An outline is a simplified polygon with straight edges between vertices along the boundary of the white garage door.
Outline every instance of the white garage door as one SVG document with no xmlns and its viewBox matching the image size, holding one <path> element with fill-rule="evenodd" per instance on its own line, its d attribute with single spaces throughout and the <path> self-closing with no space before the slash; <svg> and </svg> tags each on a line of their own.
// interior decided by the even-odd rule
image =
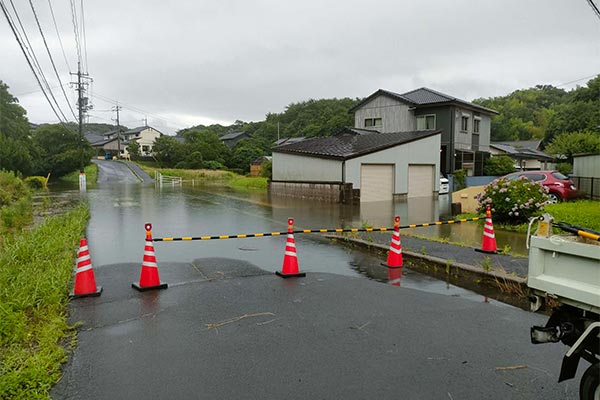
<svg viewBox="0 0 600 400">
<path fill-rule="evenodd" d="M 431 196 L 433 195 L 434 187 L 434 165 L 409 165 L 408 190 L 408 198 Z"/>
<path fill-rule="evenodd" d="M 360 202 L 367 202 L 391 200 L 393 198 L 394 178 L 394 165 L 361 164 L 361 173 Z"/>
</svg>

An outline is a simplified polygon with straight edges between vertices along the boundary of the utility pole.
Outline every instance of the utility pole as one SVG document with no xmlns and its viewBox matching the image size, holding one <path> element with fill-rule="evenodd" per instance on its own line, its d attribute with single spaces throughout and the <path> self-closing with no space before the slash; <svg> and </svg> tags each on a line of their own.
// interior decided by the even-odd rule
<svg viewBox="0 0 600 400">
<path fill-rule="evenodd" d="M 77 86 L 78 97 L 77 106 L 78 104 L 79 139 L 80 161 L 80 168 L 79 185 L 80 191 L 86 191 L 86 178 L 84 170 L 83 143 L 84 138 L 83 135 L 84 114 L 92 107 L 88 105 L 88 98 L 84 96 L 85 92 L 85 87 L 88 83 L 83 81 L 83 79 L 90 79 L 88 75 L 81 72 L 81 63 L 78 61 L 78 69 L 77 73 L 71 73 L 71 75 L 77 75 L 77 82 L 71 82 Z"/>
<path fill-rule="evenodd" d="M 118 101 L 117 104 L 112 110 L 117 112 L 116 113 L 117 133 L 118 153 L 118 157 L 120 157 L 121 153 L 121 131 L 119 119 L 119 112 L 122 108 L 122 107 L 118 105 Z"/>
</svg>

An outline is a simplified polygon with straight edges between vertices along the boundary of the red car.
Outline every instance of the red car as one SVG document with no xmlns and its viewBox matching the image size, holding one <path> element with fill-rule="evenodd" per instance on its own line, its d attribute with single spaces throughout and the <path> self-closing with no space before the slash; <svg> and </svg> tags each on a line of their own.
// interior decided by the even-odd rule
<svg viewBox="0 0 600 400">
<path fill-rule="evenodd" d="M 568 177 L 557 171 L 523 171 L 509 174 L 502 177 L 511 180 L 515 180 L 523 176 L 529 180 L 540 184 L 549 189 L 548 195 L 550 203 L 554 203 L 575 198 L 578 196 L 578 192 L 573 182 Z"/>
</svg>

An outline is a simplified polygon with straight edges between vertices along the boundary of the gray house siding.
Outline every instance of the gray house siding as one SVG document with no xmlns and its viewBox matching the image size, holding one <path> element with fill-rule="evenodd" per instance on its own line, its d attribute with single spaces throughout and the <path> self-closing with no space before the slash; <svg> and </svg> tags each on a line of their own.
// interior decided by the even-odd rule
<svg viewBox="0 0 600 400">
<path fill-rule="evenodd" d="M 414 112 L 410 110 L 410 106 L 397 100 L 381 95 L 373 99 L 355 112 L 355 127 L 365 129 L 365 119 L 370 118 L 382 118 L 382 127 L 366 127 L 368 128 L 375 129 L 383 133 L 392 132 L 399 132 L 414 131 L 416 128 L 416 121 L 414 117 Z"/>
</svg>

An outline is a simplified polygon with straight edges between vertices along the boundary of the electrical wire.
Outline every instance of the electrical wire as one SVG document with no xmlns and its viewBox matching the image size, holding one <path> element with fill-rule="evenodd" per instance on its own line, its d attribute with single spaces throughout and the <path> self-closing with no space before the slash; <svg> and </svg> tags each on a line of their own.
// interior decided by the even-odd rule
<svg viewBox="0 0 600 400">
<path fill-rule="evenodd" d="M 600 18 L 600 11 L 593 1 L 591 0 L 587 0 L 587 1 L 590 6 L 594 11 L 597 17 Z"/>
<path fill-rule="evenodd" d="M 75 120 L 77 120 L 77 117 L 70 103 L 70 101 L 64 89 L 64 86 L 58 72 L 53 58 L 50 51 L 37 14 L 33 4 L 33 0 L 29 0 L 30 5 L 35 18 L 36 22 L 45 47 L 53 68 L 55 74 L 57 78 L 60 85 L 60 88 L 64 96 L 68 106 Z"/>
<path fill-rule="evenodd" d="M 77 15 L 74 0 L 70 0 L 71 12 L 75 38 L 78 62 L 81 63 L 81 49 L 79 35 L 79 30 L 77 20 Z"/>
<path fill-rule="evenodd" d="M 181 128 L 185 128 L 187 127 L 178 122 L 164 117 L 158 114 L 152 113 L 119 101 L 119 105 L 131 111 L 154 117 L 156 119 L 173 124 Z M 97 92 L 91 96 L 109 103 L 113 104 L 118 101 L 105 96 L 100 94 Z"/>
<path fill-rule="evenodd" d="M 80 10 L 81 22 L 80 26 L 81 30 L 81 36 L 83 39 L 83 49 L 85 64 L 85 69 L 86 73 L 89 73 L 88 66 L 87 44 L 86 32 L 85 27 L 84 6 L 84 0 L 81 0 L 80 5 Z"/>
<path fill-rule="evenodd" d="M 53 112 L 61 123 L 64 123 L 49 97 L 44 86 L 39 77 L 30 56 L 26 50 L 26 47 L 20 34 L 16 28 L 15 24 L 3 0 L 0 0 L 0 6 L 15 37 L 35 78 L 51 108 Z M 14 4 L 13 7 L 14 10 Z"/>
<path fill-rule="evenodd" d="M 48 4 L 50 9 L 51 14 L 54 25 L 58 39 L 61 48 L 65 63 L 67 66 L 68 71 L 71 72 L 72 70 L 69 64 L 64 48 L 60 34 L 57 25 L 52 5 L 51 0 L 48 0 Z"/>
</svg>

